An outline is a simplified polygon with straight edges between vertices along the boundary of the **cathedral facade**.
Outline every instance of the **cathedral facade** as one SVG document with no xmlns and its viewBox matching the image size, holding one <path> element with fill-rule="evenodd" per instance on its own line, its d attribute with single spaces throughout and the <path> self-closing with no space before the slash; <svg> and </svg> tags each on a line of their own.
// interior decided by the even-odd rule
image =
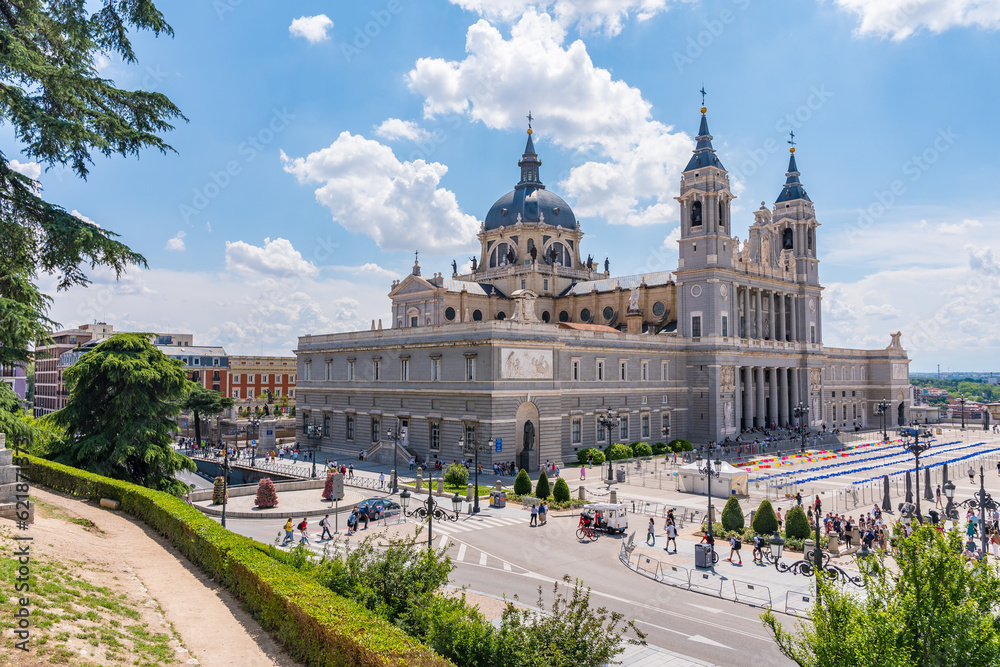
<svg viewBox="0 0 1000 667">
<path fill-rule="evenodd" d="M 480 255 L 471 259 L 471 272 L 424 275 L 417 261 L 410 275 L 392 284 L 390 327 L 349 333 L 301 336 L 297 350 L 301 437 L 310 432 L 322 448 L 345 451 L 373 449 L 391 428 L 405 451 L 425 461 L 466 459 L 468 443 L 490 444 L 479 460 L 511 462 L 534 471 L 547 461 L 571 460 L 579 449 L 611 442 L 656 441 L 682 437 L 699 444 L 737 436 L 745 428 L 808 422 L 814 429 L 875 425 L 877 404 L 889 404 L 887 424 L 909 420 L 908 359 L 897 332 L 884 350 L 855 350 L 824 347 L 822 333 L 822 288 L 818 274 L 816 214 L 801 181 L 792 147 L 784 185 L 771 209 L 762 203 L 743 243 L 732 234 L 730 212 L 733 199 L 728 174 L 714 150 L 703 107 L 696 147 L 682 175 L 678 196 L 681 224 L 677 270 L 612 277 L 609 264 L 583 254 L 583 232 L 569 204 L 544 187 L 530 127 L 516 187 L 491 206 L 479 229 Z"/>
</svg>

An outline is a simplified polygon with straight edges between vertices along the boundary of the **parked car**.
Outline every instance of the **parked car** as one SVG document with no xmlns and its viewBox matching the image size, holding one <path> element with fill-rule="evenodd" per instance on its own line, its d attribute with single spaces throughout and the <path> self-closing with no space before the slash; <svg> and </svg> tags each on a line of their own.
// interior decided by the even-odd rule
<svg viewBox="0 0 1000 667">
<path fill-rule="evenodd" d="M 375 499 L 367 499 L 357 504 L 357 510 L 359 514 L 364 513 L 371 518 L 377 517 L 381 511 L 383 516 L 390 516 L 399 512 L 400 508 L 399 504 L 386 498 L 379 498 Z"/>
</svg>

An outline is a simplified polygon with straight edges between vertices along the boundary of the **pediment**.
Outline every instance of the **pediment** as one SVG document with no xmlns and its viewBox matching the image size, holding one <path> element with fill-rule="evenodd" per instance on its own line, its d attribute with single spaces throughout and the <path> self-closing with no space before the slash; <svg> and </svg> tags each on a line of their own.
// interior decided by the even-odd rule
<svg viewBox="0 0 1000 667">
<path fill-rule="evenodd" d="M 434 285 L 420 277 L 411 274 L 402 280 L 389 294 L 390 298 L 411 294 L 421 293 L 431 291 L 438 289 Z"/>
</svg>

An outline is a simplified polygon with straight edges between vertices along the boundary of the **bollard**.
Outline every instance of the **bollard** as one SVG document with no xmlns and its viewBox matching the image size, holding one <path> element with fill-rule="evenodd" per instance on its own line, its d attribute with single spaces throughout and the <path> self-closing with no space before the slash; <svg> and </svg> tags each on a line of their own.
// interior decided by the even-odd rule
<svg viewBox="0 0 1000 667">
<path fill-rule="evenodd" d="M 422 490 L 423 482 L 422 473 L 423 471 L 422 467 L 418 467 L 416 471 L 415 485 L 415 489 L 418 493 Z"/>
<path fill-rule="evenodd" d="M 611 490 L 610 493 L 610 498 L 609 502 L 612 504 L 617 504 L 618 500 L 617 499 L 617 491 L 615 490 Z"/>
<path fill-rule="evenodd" d="M 587 500 L 586 495 L 586 487 L 582 486 L 581 485 L 578 489 L 578 496 L 579 500 L 583 501 Z"/>
<path fill-rule="evenodd" d="M 473 502 L 473 492 L 474 494 L 473 488 L 473 484 L 469 483 L 468 485 L 467 483 L 467 496 L 466 500 L 470 503 Z"/>
<path fill-rule="evenodd" d="M 443 479 L 439 479 L 438 482 L 438 494 L 441 495 L 444 493 L 444 489 L 445 483 Z"/>
</svg>

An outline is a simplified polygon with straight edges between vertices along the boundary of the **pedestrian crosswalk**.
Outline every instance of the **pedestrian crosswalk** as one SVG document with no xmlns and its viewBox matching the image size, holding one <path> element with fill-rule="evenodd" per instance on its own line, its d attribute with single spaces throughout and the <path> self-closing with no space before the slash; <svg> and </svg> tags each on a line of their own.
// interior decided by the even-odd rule
<svg viewBox="0 0 1000 667">
<path fill-rule="evenodd" d="M 450 535 L 454 535 L 470 531 L 503 527 L 527 523 L 526 518 L 510 517 L 497 517 L 471 516 L 469 517 L 461 517 L 457 522 L 443 522 L 435 521 L 434 527 L 434 531 Z"/>
</svg>

